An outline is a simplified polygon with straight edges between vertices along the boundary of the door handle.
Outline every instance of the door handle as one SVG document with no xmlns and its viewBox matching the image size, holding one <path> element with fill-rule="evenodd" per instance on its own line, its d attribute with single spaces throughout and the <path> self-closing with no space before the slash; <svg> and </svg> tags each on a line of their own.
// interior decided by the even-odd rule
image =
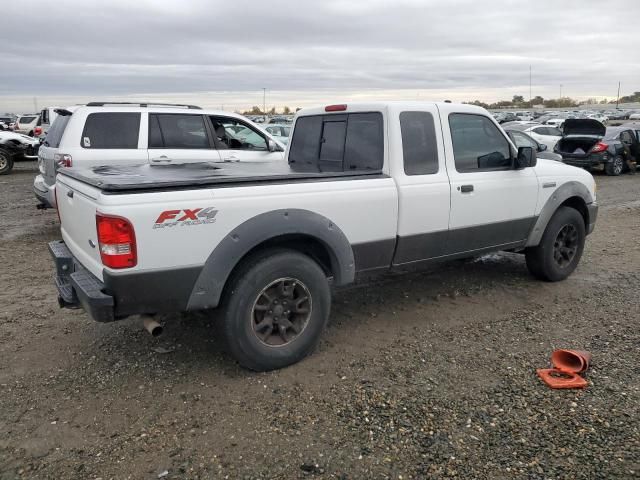
<svg viewBox="0 0 640 480">
<path fill-rule="evenodd" d="M 154 158 L 152 158 L 152 162 L 158 163 L 163 162 L 171 162 L 171 159 L 165 155 L 162 155 L 162 156 Z"/>
<path fill-rule="evenodd" d="M 462 185 L 457 188 L 459 189 L 461 193 L 469 193 L 474 191 L 474 186 L 472 185 Z"/>
<path fill-rule="evenodd" d="M 233 155 L 230 155 L 224 158 L 223 157 L 223 161 L 228 162 L 232 162 L 239 161 L 239 159 L 237 156 Z"/>
</svg>

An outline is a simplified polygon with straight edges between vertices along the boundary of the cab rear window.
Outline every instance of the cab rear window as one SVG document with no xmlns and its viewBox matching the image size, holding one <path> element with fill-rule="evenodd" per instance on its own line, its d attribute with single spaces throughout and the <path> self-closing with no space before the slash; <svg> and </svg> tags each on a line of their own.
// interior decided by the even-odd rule
<svg viewBox="0 0 640 480">
<path fill-rule="evenodd" d="M 347 171 L 382 170 L 384 158 L 384 147 L 382 114 L 378 112 L 360 113 L 321 115 L 300 117 L 297 121 L 293 131 L 293 136 L 289 153 L 289 162 L 292 168 L 300 170 L 328 172 L 333 171 Z"/>
<path fill-rule="evenodd" d="M 136 149 L 138 145 L 138 141 L 140 122 L 140 113 L 130 112 L 103 112 L 98 113 L 92 113 L 87 116 L 81 140 L 81 147 L 89 149 Z"/>
</svg>

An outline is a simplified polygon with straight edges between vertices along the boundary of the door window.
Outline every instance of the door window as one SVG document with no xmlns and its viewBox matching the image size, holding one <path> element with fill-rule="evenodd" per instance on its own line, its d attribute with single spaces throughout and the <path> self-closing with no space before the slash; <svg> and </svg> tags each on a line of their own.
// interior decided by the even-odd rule
<svg viewBox="0 0 640 480">
<path fill-rule="evenodd" d="M 469 172 L 489 170 L 507 170 L 512 168 L 511 152 L 508 141 L 493 122 L 483 115 L 454 113 L 448 116 L 453 146 L 453 150 L 456 170 L 460 172 Z"/>
<path fill-rule="evenodd" d="M 81 140 L 81 147 L 89 149 L 137 149 L 140 123 L 140 113 L 128 112 L 102 112 L 98 113 L 92 113 L 87 116 Z"/>
<path fill-rule="evenodd" d="M 186 149 L 206 149 L 211 148 L 207 134 L 203 116 L 195 114 L 153 114 L 149 116 L 149 148 Z"/>
<path fill-rule="evenodd" d="M 254 130 L 246 124 L 236 119 L 225 117 L 217 117 L 210 117 L 217 142 L 218 148 L 227 149 L 257 151 L 268 151 L 268 146 L 266 138 L 260 133 Z"/>
<path fill-rule="evenodd" d="M 400 115 L 400 121 L 403 151 L 404 165 L 404 170 L 406 175 L 415 175 L 434 174 L 438 172 L 438 157 L 437 144 L 434 121 L 432 114 L 428 112 L 402 112 Z"/>
</svg>

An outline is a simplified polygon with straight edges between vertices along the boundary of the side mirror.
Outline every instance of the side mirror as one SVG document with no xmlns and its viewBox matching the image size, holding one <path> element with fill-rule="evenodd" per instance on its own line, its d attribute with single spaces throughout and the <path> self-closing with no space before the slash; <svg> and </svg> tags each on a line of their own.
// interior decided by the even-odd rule
<svg viewBox="0 0 640 480">
<path fill-rule="evenodd" d="M 276 152 L 283 151 L 280 146 L 277 145 L 273 140 L 269 139 L 268 140 L 268 151 L 271 152 Z"/>
<path fill-rule="evenodd" d="M 542 152 L 547 150 L 547 148 L 548 148 L 546 144 L 538 144 L 538 152 Z"/>
<path fill-rule="evenodd" d="M 537 159 L 535 150 L 531 147 L 519 147 L 517 156 L 515 162 L 514 169 L 518 170 L 530 167 L 534 167 L 537 163 Z"/>
</svg>

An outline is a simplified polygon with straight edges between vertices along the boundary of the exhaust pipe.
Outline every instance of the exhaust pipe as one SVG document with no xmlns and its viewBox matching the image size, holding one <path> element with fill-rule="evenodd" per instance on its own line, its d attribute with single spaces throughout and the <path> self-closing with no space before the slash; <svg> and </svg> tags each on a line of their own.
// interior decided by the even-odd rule
<svg viewBox="0 0 640 480">
<path fill-rule="evenodd" d="M 142 316 L 143 321 L 143 325 L 146 330 L 154 337 L 161 335 L 163 331 L 163 327 L 152 317 L 147 315 Z"/>
</svg>

